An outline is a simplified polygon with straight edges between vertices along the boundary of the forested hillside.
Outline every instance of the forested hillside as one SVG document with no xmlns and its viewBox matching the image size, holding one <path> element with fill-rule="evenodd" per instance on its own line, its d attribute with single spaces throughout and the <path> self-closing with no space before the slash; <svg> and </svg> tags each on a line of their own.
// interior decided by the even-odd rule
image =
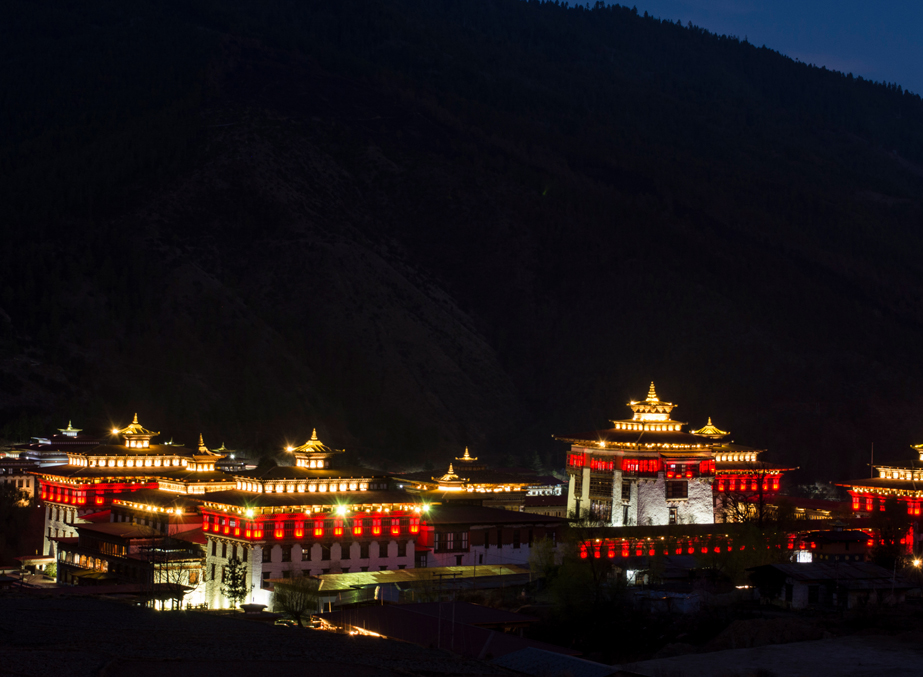
<svg viewBox="0 0 923 677">
<path fill-rule="evenodd" d="M 517 0 L 380 0 L 303 3 L 268 0 L 25 3 L 13 0 L 0 8 L 0 217 L 4 223 L 0 267 L 0 423 L 9 438 L 74 423 L 104 429 L 138 411 L 144 423 L 189 444 L 200 430 L 211 444 L 263 451 L 306 437 L 315 425 L 326 442 L 387 465 L 444 461 L 465 443 L 494 462 L 560 466 L 564 451 L 550 434 L 587 430 L 627 414 L 627 399 L 643 397 L 652 378 L 663 398 L 679 403 L 675 417 L 699 426 L 710 416 L 740 443 L 770 448 L 772 459 L 801 465 L 804 477 L 834 479 L 864 473 L 872 441 L 877 460 L 906 458 L 907 444 L 923 442 L 921 195 L 923 184 L 923 104 L 916 94 L 792 61 L 770 49 L 611 7 L 583 8 Z"/>
</svg>

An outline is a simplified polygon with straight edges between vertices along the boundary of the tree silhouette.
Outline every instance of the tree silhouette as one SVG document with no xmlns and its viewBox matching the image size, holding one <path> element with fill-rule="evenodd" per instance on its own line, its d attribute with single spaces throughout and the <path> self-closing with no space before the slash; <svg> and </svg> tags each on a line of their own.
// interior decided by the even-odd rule
<svg viewBox="0 0 923 677">
<path fill-rule="evenodd" d="M 245 562 L 235 555 L 234 557 L 230 558 L 224 569 L 224 580 L 221 587 L 221 594 L 231 602 L 233 607 L 235 608 L 246 599 L 252 587 L 249 581 L 247 567 Z"/>
</svg>

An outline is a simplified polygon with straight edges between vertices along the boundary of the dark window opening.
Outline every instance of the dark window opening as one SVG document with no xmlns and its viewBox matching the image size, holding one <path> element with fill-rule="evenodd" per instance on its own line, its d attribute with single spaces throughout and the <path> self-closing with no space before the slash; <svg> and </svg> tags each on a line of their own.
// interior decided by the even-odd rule
<svg viewBox="0 0 923 677">
<path fill-rule="evenodd" d="M 688 483 L 685 479 L 678 481 L 668 481 L 665 483 L 666 491 L 666 499 L 683 499 L 688 498 Z"/>
</svg>

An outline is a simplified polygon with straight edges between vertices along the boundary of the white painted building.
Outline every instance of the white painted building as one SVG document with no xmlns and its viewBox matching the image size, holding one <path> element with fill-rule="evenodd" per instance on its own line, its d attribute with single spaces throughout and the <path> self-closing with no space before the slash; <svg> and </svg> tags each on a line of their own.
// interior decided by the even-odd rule
<svg viewBox="0 0 923 677">
<path fill-rule="evenodd" d="M 482 506 L 449 504 L 434 506 L 429 510 L 418 548 L 416 566 L 421 567 L 474 566 L 481 565 L 515 565 L 528 566 L 533 547 L 538 542 L 545 540 L 553 547 L 557 545 L 564 520 L 555 517 Z"/>
<path fill-rule="evenodd" d="M 659 400 L 652 382 L 647 400 L 628 403 L 634 414 L 631 419 L 612 421 L 613 428 L 575 435 L 555 436 L 572 444 L 568 457 L 568 515 L 580 517 L 588 516 L 610 526 L 714 523 L 714 505 L 712 487 L 715 474 L 715 446 L 719 443 L 703 434 L 683 431 L 686 424 L 671 419 L 671 412 L 675 404 Z"/>
</svg>

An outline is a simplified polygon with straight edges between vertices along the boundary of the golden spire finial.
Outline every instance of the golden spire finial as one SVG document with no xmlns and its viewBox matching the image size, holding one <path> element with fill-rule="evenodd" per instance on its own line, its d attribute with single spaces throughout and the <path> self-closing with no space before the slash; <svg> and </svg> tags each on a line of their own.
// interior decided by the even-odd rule
<svg viewBox="0 0 923 677">
<path fill-rule="evenodd" d="M 463 458 L 466 460 L 470 460 L 471 457 L 470 456 L 468 447 L 466 446 Z"/>
<path fill-rule="evenodd" d="M 198 448 L 199 448 L 199 451 L 208 451 L 207 447 L 204 444 L 203 435 L 200 433 Z"/>
<path fill-rule="evenodd" d="M 709 426 L 712 426 L 712 420 L 710 416 L 708 417 L 708 421 L 707 425 Z"/>
<path fill-rule="evenodd" d="M 453 464 L 450 461 L 450 465 L 448 470 L 448 474 L 454 474 Z"/>
<path fill-rule="evenodd" d="M 138 424 L 138 415 L 136 412 L 134 415 L 133 424 Z"/>
<path fill-rule="evenodd" d="M 648 401 L 660 401 L 656 393 L 654 382 L 652 380 L 650 387 L 648 397 Z"/>
<path fill-rule="evenodd" d="M 312 436 L 311 439 L 312 441 L 316 441 L 318 440 L 316 430 L 316 428 L 314 428 L 312 432 Z"/>
</svg>

